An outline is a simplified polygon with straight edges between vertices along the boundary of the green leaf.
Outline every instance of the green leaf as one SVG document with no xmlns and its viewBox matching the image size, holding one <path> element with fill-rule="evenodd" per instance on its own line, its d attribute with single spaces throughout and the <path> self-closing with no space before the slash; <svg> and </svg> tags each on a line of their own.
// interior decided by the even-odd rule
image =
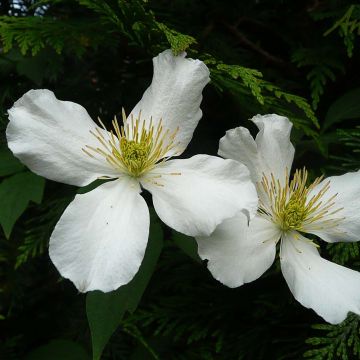
<svg viewBox="0 0 360 360">
<path fill-rule="evenodd" d="M 72 341 L 59 339 L 58 339 L 50 341 L 51 342 L 34 350 L 29 354 L 25 358 L 25 360 L 65 360 L 90 360 L 89 356 L 82 346 Z"/>
<path fill-rule="evenodd" d="M 84 194 L 89 192 L 93 190 L 99 186 L 107 181 L 107 180 L 98 179 L 85 186 L 80 188 L 77 190 L 77 194 Z"/>
<path fill-rule="evenodd" d="M 355 359 L 360 359 L 360 348 L 359 343 L 360 325 L 359 316 L 351 313 L 342 323 L 336 325 L 326 324 L 316 324 L 312 326 L 312 328 L 320 331 L 320 336 L 312 336 L 305 341 L 308 344 L 312 346 L 304 353 L 304 357 L 313 360 L 331 360 L 340 359 L 344 360 Z"/>
<path fill-rule="evenodd" d="M 1 149 L 0 150 L 0 176 L 7 176 L 15 173 L 20 171 L 24 169 L 24 167 L 20 162 L 19 160 L 14 157 L 10 150 L 3 148 Z"/>
<path fill-rule="evenodd" d="M 234 79 L 240 78 L 246 87 L 250 89 L 252 94 L 257 100 L 260 104 L 264 104 L 264 98 L 262 94 L 261 83 L 263 76 L 261 72 L 255 69 L 248 68 L 238 65 L 218 64 L 216 68 L 221 71 L 230 75 Z"/>
<path fill-rule="evenodd" d="M 23 17 L 17 16 L 0 16 L 0 40 L 2 44 L 2 52 L 7 52 L 13 49 L 18 48 L 23 56 L 30 52 L 32 56 L 38 55 L 39 51 L 52 49 L 59 54 L 66 50 L 67 53 L 73 53 L 77 56 L 81 56 L 87 47 L 95 47 L 100 44 L 103 44 L 109 41 L 103 33 L 98 31 L 98 28 L 92 19 L 80 21 L 71 19 L 63 20 L 54 17 L 32 16 Z"/>
<path fill-rule="evenodd" d="M 198 254 L 198 249 L 197 244 L 194 238 L 177 232 L 174 232 L 172 237 L 175 244 L 189 256 L 194 260 L 200 263 L 202 262 L 202 261 Z"/>
<path fill-rule="evenodd" d="M 109 293 L 104 293 L 97 291 L 88 293 L 86 301 L 86 308 L 88 320 L 91 332 L 93 352 L 93 359 L 96 360 L 100 359 L 103 350 L 113 333 L 119 325 L 126 311 L 133 313 L 135 311 L 154 270 L 163 245 L 163 233 L 160 224 L 152 222 L 151 226 L 149 240 L 144 259 L 139 271 L 130 283 L 121 287 L 117 290 Z"/>
<path fill-rule="evenodd" d="M 45 183 L 44 179 L 30 172 L 25 172 L 16 174 L 4 180 L 0 184 L 0 197 L 1 201 L 0 212 L 0 223 L 4 231 L 6 237 L 9 238 L 13 227 L 18 218 L 21 216 L 26 209 L 30 201 L 32 201 L 39 204 L 42 200 Z"/>
<path fill-rule="evenodd" d="M 193 44 L 196 44 L 196 39 L 191 36 L 183 34 L 178 32 L 173 29 L 168 28 L 165 24 L 158 22 L 157 23 L 157 24 L 159 28 L 165 35 L 167 40 L 170 45 L 174 55 L 177 55 L 184 51 L 188 48 Z"/>
<path fill-rule="evenodd" d="M 326 115 L 322 130 L 324 131 L 334 124 L 342 121 L 343 120 L 355 119 L 360 118 L 360 104 L 359 100 L 360 96 L 360 87 L 346 93 L 341 97 L 334 102 L 330 107 Z"/>
</svg>

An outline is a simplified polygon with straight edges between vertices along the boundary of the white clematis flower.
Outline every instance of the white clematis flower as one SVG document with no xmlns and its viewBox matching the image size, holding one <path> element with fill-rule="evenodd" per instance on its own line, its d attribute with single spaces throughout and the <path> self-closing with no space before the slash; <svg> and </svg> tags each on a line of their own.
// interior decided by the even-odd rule
<svg viewBox="0 0 360 360">
<path fill-rule="evenodd" d="M 168 50 L 153 58 L 154 70 L 152 84 L 121 127 L 115 118 L 111 132 L 96 125 L 83 107 L 75 103 L 58 100 L 50 90 L 31 90 L 18 100 L 9 111 L 9 124 L 6 132 L 9 147 L 15 155 L 34 172 L 49 179 L 77 186 L 84 186 L 99 178 L 114 179 L 101 185 L 91 192 L 77 196 L 65 211 L 51 235 L 49 252 L 51 259 L 63 277 L 70 279 L 80 291 L 99 290 L 107 292 L 127 283 L 134 277 L 142 261 L 147 243 L 149 230 L 149 212 L 145 201 L 140 194 L 142 187 L 152 193 L 155 210 L 164 222 L 178 231 L 191 235 L 209 235 L 220 222 L 241 210 L 249 216 L 255 213 L 257 205 L 256 191 L 246 167 L 234 161 L 201 154 L 185 160 L 168 160 L 173 156 L 181 154 L 187 146 L 202 115 L 200 108 L 203 89 L 209 80 L 209 70 L 202 61 L 185 58 L 185 54 L 176 57 Z"/>
<path fill-rule="evenodd" d="M 273 263 L 276 253 L 276 243 L 281 240 L 280 259 L 282 272 L 289 287 L 294 296 L 303 306 L 313 309 L 328 322 L 335 324 L 344 320 L 349 311 L 360 314 L 360 273 L 338 265 L 321 258 L 315 244 L 302 235 L 307 233 L 317 235 L 327 242 L 348 241 L 356 241 L 360 239 L 360 204 L 358 198 L 360 191 L 360 171 L 324 179 L 318 178 L 311 185 L 307 185 L 308 172 L 304 169 L 296 171 L 290 182 L 289 173 L 293 161 L 294 149 L 290 141 L 290 133 L 292 125 L 286 117 L 274 115 L 256 116 L 251 120 L 260 128 L 255 141 L 247 129 L 240 127 L 228 131 L 220 141 L 219 154 L 225 158 L 234 159 L 245 164 L 249 168 L 252 179 L 257 186 L 260 203 L 257 215 L 248 226 L 247 219 L 241 214 L 225 221 L 208 237 L 197 237 L 200 257 L 208 260 L 208 267 L 215 278 L 230 287 L 236 287 L 259 278 Z"/>
</svg>

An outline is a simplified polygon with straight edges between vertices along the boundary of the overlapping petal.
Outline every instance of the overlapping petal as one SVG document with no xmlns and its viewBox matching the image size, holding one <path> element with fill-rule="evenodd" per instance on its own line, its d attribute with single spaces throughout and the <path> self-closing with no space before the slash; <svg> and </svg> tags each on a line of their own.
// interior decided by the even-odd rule
<svg viewBox="0 0 360 360">
<path fill-rule="evenodd" d="M 99 177 L 106 175 L 112 177 L 118 176 L 116 172 L 106 161 L 86 155 L 81 149 L 87 145 L 98 147 L 97 139 L 88 132 L 97 127 L 83 107 L 75 103 L 58 100 L 50 90 L 31 90 L 21 97 L 8 112 L 10 121 L 6 131 L 8 146 L 19 159 L 34 172 L 49 179 L 73 185 L 82 186 L 90 183 Z"/>
<path fill-rule="evenodd" d="M 200 104 L 202 100 L 202 90 L 209 81 L 209 71 L 207 67 L 202 61 L 186 58 L 184 52 L 178 56 L 174 56 L 171 50 L 166 50 L 153 59 L 154 72 L 152 82 L 140 101 L 135 107 L 128 118 L 128 122 L 133 117 L 137 119 L 141 111 L 141 121 L 145 121 L 147 127 L 151 118 L 155 129 L 161 119 L 164 130 L 173 133 L 178 129 L 176 136 L 176 142 L 180 144 L 168 153 L 167 156 L 180 154 L 184 151 L 191 139 L 194 131 L 202 115 Z"/>
<path fill-rule="evenodd" d="M 68 207 L 57 224 L 50 240 L 50 257 L 62 276 L 71 280 L 80 291 L 100 290 L 106 292 L 114 290 L 130 281 L 139 269 L 145 252 L 149 230 L 149 212 L 145 201 L 139 193 L 140 189 L 139 184 L 133 179 L 125 177 L 118 180 L 105 183 L 89 193 L 76 196 L 74 200 Z"/>
<path fill-rule="evenodd" d="M 307 226 L 306 231 L 317 235 L 327 242 L 360 241 L 360 203 L 359 199 L 360 189 L 360 171 L 355 172 L 350 172 L 340 176 L 332 176 L 322 181 L 309 195 L 309 199 L 316 194 L 329 182 L 329 189 L 320 200 L 325 203 L 332 198 L 333 206 L 329 208 L 327 215 Z M 335 215 L 330 213 L 336 211 Z M 335 227 L 331 226 L 336 223 Z"/>
<path fill-rule="evenodd" d="M 249 173 L 245 166 L 232 160 L 225 160 L 217 157 L 204 155 L 196 155 L 189 159 L 167 161 L 148 173 L 141 181 L 143 187 L 152 193 L 155 210 L 161 219 L 168 225 L 178 231 L 191 236 L 208 236 L 214 231 L 215 227 L 225 219 L 230 218 L 241 210 L 250 217 L 254 216 L 257 206 L 257 197 L 255 188 L 250 179 Z"/>
<path fill-rule="evenodd" d="M 274 224 L 259 216 L 255 216 L 248 227 L 248 220 L 244 214 L 240 213 L 236 216 L 221 223 L 209 237 L 197 237 L 199 255 L 203 259 L 208 259 L 208 268 L 215 279 L 230 287 L 236 287 L 257 279 L 270 267 L 274 260 L 276 252 L 276 243 L 280 237 L 280 231 Z"/>
<path fill-rule="evenodd" d="M 246 165 L 250 172 L 252 180 L 256 183 L 256 182 L 260 181 L 262 176 L 261 172 L 263 167 L 262 160 L 258 152 L 257 144 L 247 128 L 241 127 L 236 127 L 238 128 L 231 129 L 226 132 L 225 136 L 220 139 L 219 148 L 218 154 L 224 158 L 231 159 L 238 161 Z"/>
<path fill-rule="evenodd" d="M 249 132 L 246 128 L 240 127 L 227 131 L 226 135 L 220 140 L 219 149 L 219 155 L 223 157 L 236 160 L 244 164 L 249 168 L 253 182 L 259 182 L 264 174 L 268 176 L 272 174 L 283 184 L 285 180 L 286 173 L 289 174 L 293 160 L 294 154 L 294 148 L 290 141 L 290 135 L 292 123 L 285 117 L 274 114 L 268 115 L 257 115 L 251 119 L 259 128 L 259 132 L 254 140 Z"/>
<path fill-rule="evenodd" d="M 289 233 L 283 238 L 281 246 L 281 269 L 288 285 L 295 298 L 304 306 L 312 309 L 330 323 L 335 324 L 342 322 L 346 317 L 348 312 L 352 312 L 360 315 L 360 273 L 338 265 L 321 258 L 316 248 L 302 236 L 296 233 Z"/>
</svg>

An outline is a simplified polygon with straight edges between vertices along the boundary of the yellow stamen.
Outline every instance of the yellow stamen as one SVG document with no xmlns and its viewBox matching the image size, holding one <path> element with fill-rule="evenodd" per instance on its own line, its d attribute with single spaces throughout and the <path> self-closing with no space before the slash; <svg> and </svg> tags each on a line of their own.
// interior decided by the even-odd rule
<svg viewBox="0 0 360 360">
<path fill-rule="evenodd" d="M 324 195 L 330 190 L 330 182 L 325 183 L 321 189 L 311 196 L 311 192 L 321 183 L 322 177 L 317 178 L 311 185 L 307 186 L 308 174 L 307 170 L 305 169 L 296 170 L 292 180 L 289 183 L 289 178 L 286 174 L 284 186 L 271 174 L 269 178 L 263 174 L 262 182 L 258 183 L 259 190 L 265 194 L 265 198 L 260 203 L 259 213 L 278 225 L 283 232 L 295 230 L 305 232 L 310 228 L 314 230 L 324 229 L 326 227 L 336 227 L 342 219 L 338 217 L 332 217 L 337 213 L 343 209 L 339 208 L 334 209 L 337 193 L 324 201 Z"/>
<path fill-rule="evenodd" d="M 125 172 L 134 177 L 138 177 L 150 170 L 158 163 L 168 159 L 167 154 L 179 146 L 179 144 L 174 142 L 179 128 L 172 132 L 168 129 L 164 130 L 161 118 L 156 126 L 151 118 L 148 125 L 143 119 L 141 122 L 141 112 L 136 120 L 133 116 L 127 121 L 124 109 L 122 113 L 124 126 L 119 126 L 116 116 L 112 122 L 113 131 L 108 132 L 102 121 L 98 119 L 102 129 L 98 128 L 90 132 L 97 140 L 99 144 L 97 148 L 87 145 L 82 150 L 89 156 L 99 155 L 105 159 L 110 165 L 121 172 Z"/>
</svg>

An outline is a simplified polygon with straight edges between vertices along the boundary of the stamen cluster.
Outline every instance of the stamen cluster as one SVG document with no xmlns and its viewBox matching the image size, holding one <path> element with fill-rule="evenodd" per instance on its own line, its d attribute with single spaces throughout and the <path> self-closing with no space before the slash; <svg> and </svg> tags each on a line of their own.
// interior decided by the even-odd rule
<svg viewBox="0 0 360 360">
<path fill-rule="evenodd" d="M 147 125 L 145 120 L 141 120 L 141 112 L 136 120 L 132 115 L 128 121 L 123 111 L 123 121 L 124 125 L 120 127 L 116 116 L 112 122 L 113 129 L 109 132 L 99 118 L 102 129 L 97 127 L 94 131 L 90 131 L 93 136 L 99 141 L 100 146 L 96 148 L 88 145 L 82 149 L 88 156 L 94 157 L 95 154 L 99 154 L 112 166 L 121 172 L 125 172 L 134 177 L 138 177 L 150 170 L 160 161 L 165 161 L 168 159 L 167 155 L 169 151 L 177 147 L 179 144 L 174 142 L 178 129 L 172 132 L 168 129 L 164 130 L 161 119 L 156 126 L 152 120 Z"/>
<path fill-rule="evenodd" d="M 283 185 L 272 173 L 269 178 L 264 175 L 261 182 L 258 185 L 266 197 L 260 201 L 259 213 L 278 225 L 283 232 L 294 230 L 306 232 L 307 229 L 319 229 L 330 226 L 335 228 L 341 219 L 331 217 L 343 208 L 334 209 L 336 194 L 324 200 L 324 196 L 329 190 L 330 186 L 330 182 L 325 183 L 321 188 L 315 192 L 314 189 L 322 182 L 322 177 L 317 178 L 311 185 L 307 186 L 308 174 L 307 169 L 296 170 L 292 180 L 289 183 L 289 178 L 287 174 Z"/>
</svg>

